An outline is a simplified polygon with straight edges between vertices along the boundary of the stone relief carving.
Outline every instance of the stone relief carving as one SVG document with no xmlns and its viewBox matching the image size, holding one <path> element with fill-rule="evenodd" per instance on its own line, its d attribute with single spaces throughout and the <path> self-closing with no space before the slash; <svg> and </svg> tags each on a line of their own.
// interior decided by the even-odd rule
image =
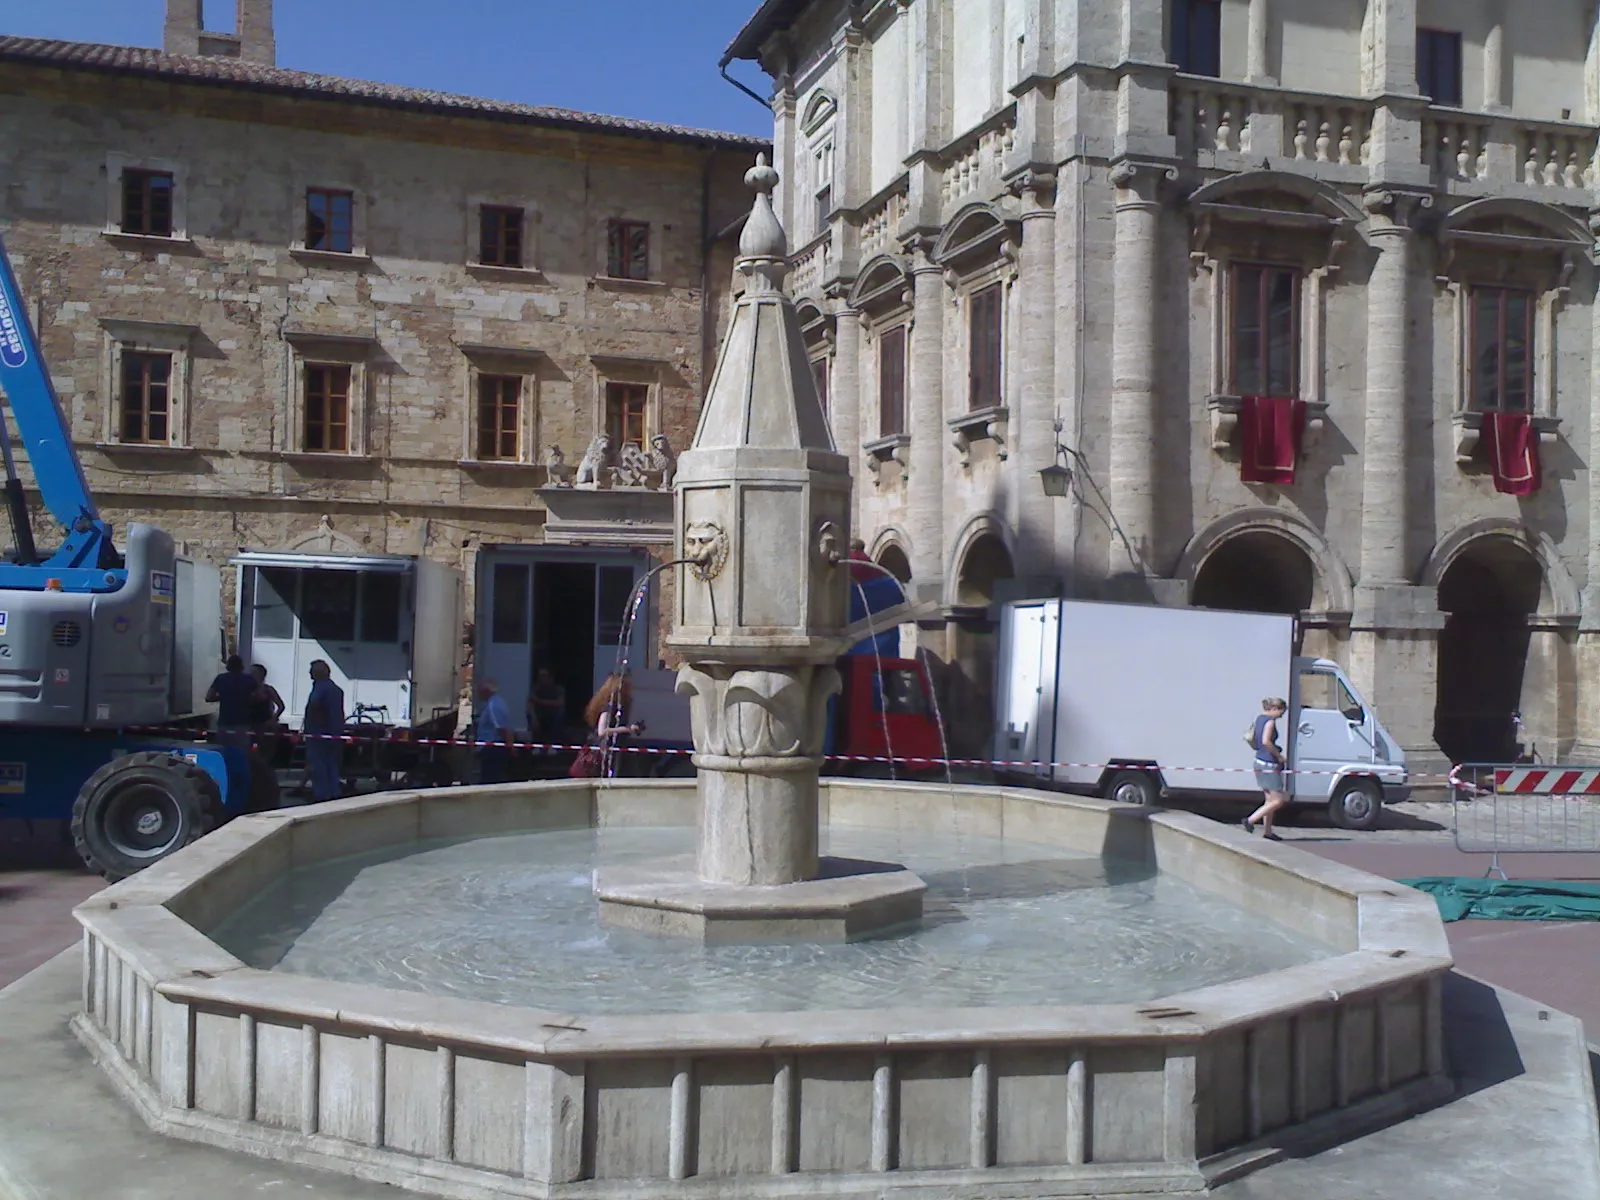
<svg viewBox="0 0 1600 1200">
<path fill-rule="evenodd" d="M 818 529 L 817 540 L 817 554 L 820 561 L 827 566 L 836 565 L 844 559 L 844 548 L 843 535 L 837 524 L 831 521 L 823 521 Z"/>
<path fill-rule="evenodd" d="M 566 462 L 564 453 L 559 445 L 552 444 L 546 451 L 546 461 L 547 481 L 549 486 L 567 488 L 572 486 L 575 469 Z"/>
<path fill-rule="evenodd" d="M 666 435 L 658 433 L 651 438 L 652 451 L 650 455 L 652 470 L 658 477 L 658 486 L 663 490 L 669 490 L 673 487 L 677 466 L 677 457 Z"/>
<path fill-rule="evenodd" d="M 580 485 L 585 484 L 597 488 L 611 458 L 611 441 L 607 435 L 601 434 L 596 436 L 591 442 L 577 469 L 575 482 Z"/>
<path fill-rule="evenodd" d="M 611 477 L 614 486 L 625 487 L 644 487 L 648 485 L 651 468 L 650 457 L 639 447 L 630 443 L 623 446 L 618 457 L 617 464 L 611 468 Z"/>
<path fill-rule="evenodd" d="M 729 547 L 726 533 L 720 525 L 709 521 L 697 521 L 686 526 L 684 532 L 683 558 L 692 561 L 691 572 L 699 581 L 708 582 L 717 577 L 725 566 Z"/>
<path fill-rule="evenodd" d="M 841 682 L 837 670 L 830 665 L 757 668 L 733 668 L 712 664 L 683 666 L 679 672 L 677 690 L 689 694 L 696 748 L 699 754 L 730 757 L 816 757 L 822 753 L 828 700 L 840 690 Z"/>
</svg>

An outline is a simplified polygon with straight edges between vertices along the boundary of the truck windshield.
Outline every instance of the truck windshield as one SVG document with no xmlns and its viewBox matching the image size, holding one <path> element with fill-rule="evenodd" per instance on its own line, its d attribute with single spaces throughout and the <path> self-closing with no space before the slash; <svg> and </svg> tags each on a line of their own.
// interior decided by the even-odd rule
<svg viewBox="0 0 1600 1200">
<path fill-rule="evenodd" d="M 1326 671 L 1308 670 L 1300 675 L 1300 704 L 1303 709 L 1316 709 L 1340 712 L 1349 720 L 1361 720 L 1364 716 L 1362 707 L 1339 677 Z"/>
<path fill-rule="evenodd" d="M 900 715 L 927 715 L 929 708 L 920 673 L 911 668 L 889 668 L 878 673 L 875 699 L 878 711 Z"/>
</svg>

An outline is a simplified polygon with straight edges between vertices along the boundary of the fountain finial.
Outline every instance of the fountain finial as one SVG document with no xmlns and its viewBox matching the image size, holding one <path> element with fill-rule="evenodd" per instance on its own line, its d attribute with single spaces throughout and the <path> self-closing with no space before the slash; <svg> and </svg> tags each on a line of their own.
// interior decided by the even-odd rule
<svg viewBox="0 0 1600 1200">
<path fill-rule="evenodd" d="M 779 291 L 788 272 L 787 255 L 788 251 L 787 236 L 773 209 L 771 196 L 781 179 L 764 154 L 758 155 L 756 163 L 744 176 L 745 183 L 757 193 L 740 239 L 738 268 L 750 281 L 750 288 L 755 291 Z"/>
</svg>

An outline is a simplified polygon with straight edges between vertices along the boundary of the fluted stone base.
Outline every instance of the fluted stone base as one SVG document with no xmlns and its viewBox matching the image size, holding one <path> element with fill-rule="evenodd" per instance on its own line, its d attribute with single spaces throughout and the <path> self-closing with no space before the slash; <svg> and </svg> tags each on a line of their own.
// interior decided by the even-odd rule
<svg viewBox="0 0 1600 1200">
<path fill-rule="evenodd" d="M 775 886 L 726 885 L 702 881 L 689 858 L 597 871 L 595 890 L 602 922 L 617 927 L 714 943 L 813 941 L 838 943 L 862 939 L 916 923 L 921 918 L 925 883 L 915 874 L 898 865 L 825 857 L 819 861 L 819 878 Z"/>
</svg>

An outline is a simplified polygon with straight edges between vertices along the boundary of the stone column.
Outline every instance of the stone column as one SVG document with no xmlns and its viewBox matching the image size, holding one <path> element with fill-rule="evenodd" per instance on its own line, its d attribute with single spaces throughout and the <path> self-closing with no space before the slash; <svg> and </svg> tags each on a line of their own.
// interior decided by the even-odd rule
<svg viewBox="0 0 1600 1200">
<path fill-rule="evenodd" d="M 1431 536 L 1410 529 L 1408 441 L 1412 383 L 1408 332 L 1413 216 L 1418 210 L 1432 205 L 1431 195 L 1374 189 L 1364 199 L 1371 217 L 1368 235 L 1378 255 L 1368 282 L 1366 397 L 1361 452 L 1363 486 L 1359 576 L 1351 629 L 1350 670 L 1356 682 L 1409 755 L 1417 757 L 1413 770 L 1427 769 L 1435 750 L 1432 739 L 1437 677 L 1437 640 L 1444 623 L 1435 588 L 1412 586 L 1413 542 L 1431 542 Z"/>
<path fill-rule="evenodd" d="M 1502 112 L 1506 111 L 1505 64 L 1504 46 L 1505 38 L 1504 13 L 1496 5 L 1493 14 L 1493 23 L 1485 39 L 1483 58 L 1484 97 L 1483 104 L 1485 110 Z"/>
<path fill-rule="evenodd" d="M 1364 74 L 1367 93 L 1378 100 L 1373 116 L 1367 164 L 1373 182 L 1429 186 L 1431 173 L 1422 163 L 1421 122 L 1426 103 L 1416 96 L 1416 0 L 1373 0 L 1368 4 L 1364 37 Z"/>
<path fill-rule="evenodd" d="M 1250 0 L 1248 12 L 1247 62 L 1246 79 L 1253 84 L 1274 84 L 1278 81 L 1271 71 L 1268 60 L 1268 38 L 1270 18 L 1269 0 Z"/>
<path fill-rule="evenodd" d="M 1154 445 L 1156 392 L 1155 385 L 1158 248 L 1160 213 L 1158 184 L 1176 173 L 1162 166 L 1124 161 L 1112 168 L 1110 179 L 1116 190 L 1114 225 L 1112 367 L 1109 491 L 1112 515 L 1121 532 L 1112 531 L 1109 575 L 1151 575 L 1150 555 L 1156 514 Z"/>
<path fill-rule="evenodd" d="M 1576 641 L 1577 675 L 1578 744 L 1574 752 L 1587 761 L 1600 754 L 1600 487 L 1591 478 L 1587 483 L 1588 558 L 1585 584 L 1582 593 L 1581 618 Z M 1600 449 L 1600 354 L 1590 353 L 1589 459 L 1591 463 L 1599 461 Z M 1600 346 L 1600 303 L 1591 309 L 1591 333 L 1595 346 Z M 1600 215 L 1590 217 L 1590 231 L 1600 238 Z"/>
<path fill-rule="evenodd" d="M 859 315 L 840 300 L 836 300 L 833 309 L 835 322 L 829 417 L 837 448 L 853 465 L 856 471 L 860 471 L 863 437 L 861 426 L 861 328 Z M 851 532 L 860 535 L 860 494 L 856 491 L 851 516 Z"/>
<path fill-rule="evenodd" d="M 1054 575 L 1054 530 L 1057 501 L 1045 495 L 1038 474 L 1055 460 L 1057 398 L 1055 388 L 1056 288 L 1055 176 L 1029 171 L 1014 181 L 1013 190 L 1023 199 L 1023 229 L 1017 283 L 1018 329 L 1006 361 L 1017 371 L 1017 412 L 1013 413 L 1007 435 L 1017 497 L 1018 551 L 1017 576 L 1045 578 Z"/>
<path fill-rule="evenodd" d="M 1378 255 L 1367 286 L 1366 391 L 1362 453 L 1363 479 L 1360 581 L 1365 586 L 1403 583 L 1407 578 L 1406 529 L 1406 410 L 1409 380 L 1408 294 L 1412 232 L 1408 219 L 1415 202 L 1388 192 L 1370 192 L 1365 200 L 1372 215 L 1368 235 Z"/>
<path fill-rule="evenodd" d="M 919 236 L 912 247 L 913 317 L 909 339 L 907 373 L 907 430 L 911 434 L 907 518 L 912 540 L 912 571 L 914 588 L 920 598 L 939 600 L 942 594 L 944 564 L 944 464 L 947 441 L 943 393 L 945 285 L 942 268 L 931 260 L 932 240 Z"/>
</svg>

